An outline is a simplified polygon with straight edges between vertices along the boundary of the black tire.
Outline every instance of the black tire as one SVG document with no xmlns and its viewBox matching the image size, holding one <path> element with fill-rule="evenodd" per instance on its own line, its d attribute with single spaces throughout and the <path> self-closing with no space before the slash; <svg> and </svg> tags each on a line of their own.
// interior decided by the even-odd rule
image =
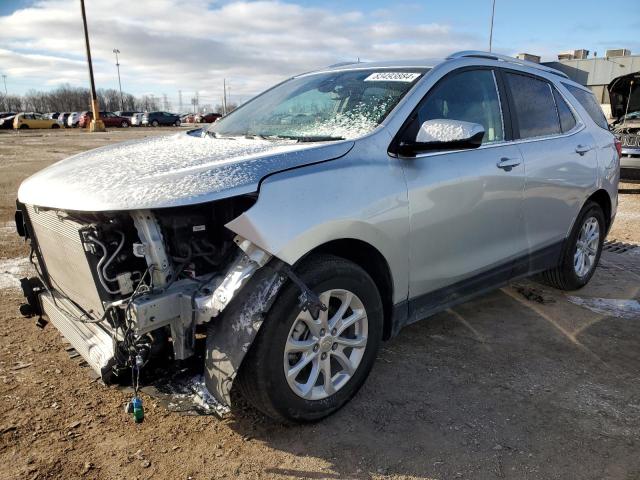
<svg viewBox="0 0 640 480">
<path fill-rule="evenodd" d="M 299 300 L 300 290 L 290 281 L 285 285 L 268 313 L 254 342 L 241 367 L 236 383 L 240 394 L 257 409 L 275 420 L 287 423 L 296 423 L 317 421 L 335 412 L 351 399 L 364 383 L 374 363 L 382 336 L 383 326 L 383 311 L 380 295 L 371 277 L 360 266 L 341 258 L 329 255 L 312 255 L 296 271 L 306 285 L 318 294 L 330 289 L 344 289 L 354 293 L 361 301 L 367 313 L 368 325 L 367 343 L 361 360 L 349 381 L 332 395 L 320 400 L 307 400 L 296 394 L 286 380 L 284 370 L 284 347 L 300 309 Z"/>
<path fill-rule="evenodd" d="M 176 120 L 174 124 L 174 126 L 179 127 L 181 126 L 181 124 L 180 120 Z"/>
<path fill-rule="evenodd" d="M 151 123 L 152 126 L 154 127 L 158 127 L 159 123 L 157 120 L 153 120 Z"/>
<path fill-rule="evenodd" d="M 584 206 L 578 216 L 571 232 L 564 245 L 560 262 L 558 266 L 542 273 L 542 278 L 546 283 L 555 288 L 562 290 L 576 290 L 585 286 L 591 279 L 599 262 L 606 233 L 606 224 L 604 214 L 602 209 L 597 203 L 589 201 Z M 596 219 L 598 223 L 600 235 L 595 260 L 587 274 L 581 277 L 576 272 L 574 265 L 574 255 L 576 254 L 578 239 L 581 230 L 586 221 L 592 217 Z"/>
<path fill-rule="evenodd" d="M 29 126 L 25 124 L 21 124 L 19 128 L 20 129 L 29 129 Z"/>
<path fill-rule="evenodd" d="M 57 124 L 52 124 L 51 128 L 53 129 L 57 129 L 61 127 L 56 123 Z"/>
</svg>

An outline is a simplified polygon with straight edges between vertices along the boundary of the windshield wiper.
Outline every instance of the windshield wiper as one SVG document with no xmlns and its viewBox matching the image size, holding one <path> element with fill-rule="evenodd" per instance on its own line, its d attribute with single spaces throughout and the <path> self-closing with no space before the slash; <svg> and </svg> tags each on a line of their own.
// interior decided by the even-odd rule
<svg viewBox="0 0 640 480">
<path fill-rule="evenodd" d="M 281 139 L 294 140 L 301 143 L 306 142 L 315 142 L 332 141 L 345 140 L 345 138 L 340 136 L 305 136 L 283 135 L 264 135 L 257 134 L 253 135 L 247 135 L 247 138 L 257 138 L 269 140 L 270 139 Z"/>
</svg>

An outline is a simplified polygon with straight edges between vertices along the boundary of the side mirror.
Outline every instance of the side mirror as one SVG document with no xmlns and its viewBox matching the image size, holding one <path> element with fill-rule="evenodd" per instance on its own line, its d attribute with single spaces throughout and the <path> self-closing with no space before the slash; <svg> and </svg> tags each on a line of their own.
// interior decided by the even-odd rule
<svg viewBox="0 0 640 480">
<path fill-rule="evenodd" d="M 414 142 L 401 142 L 399 146 L 401 154 L 414 155 L 421 152 L 443 150 L 470 149 L 480 147 L 485 133 L 484 127 L 479 124 L 464 121 L 444 119 L 435 119 L 426 121 L 422 124 Z"/>
</svg>

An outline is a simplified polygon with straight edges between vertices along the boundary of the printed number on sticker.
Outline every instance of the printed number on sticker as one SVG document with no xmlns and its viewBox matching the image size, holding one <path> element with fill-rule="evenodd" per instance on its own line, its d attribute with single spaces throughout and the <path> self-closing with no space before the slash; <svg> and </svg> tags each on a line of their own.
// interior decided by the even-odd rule
<svg viewBox="0 0 640 480">
<path fill-rule="evenodd" d="M 419 73 L 405 72 L 378 72 L 372 74 L 367 77 L 364 81 L 389 81 L 408 82 L 412 82 L 421 75 Z"/>
</svg>

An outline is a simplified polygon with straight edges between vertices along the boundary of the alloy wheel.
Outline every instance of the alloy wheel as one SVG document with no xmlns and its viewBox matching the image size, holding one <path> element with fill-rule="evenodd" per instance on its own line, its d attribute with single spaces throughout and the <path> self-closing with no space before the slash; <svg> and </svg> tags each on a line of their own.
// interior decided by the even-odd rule
<svg viewBox="0 0 640 480">
<path fill-rule="evenodd" d="M 583 278 L 590 273 L 595 264 L 600 242 L 600 227 L 598 221 L 595 217 L 588 217 L 583 224 L 578 235 L 576 249 L 574 256 L 574 269 L 576 274 L 579 278 Z"/>
<path fill-rule="evenodd" d="M 295 394 L 307 400 L 321 400 L 334 394 L 348 383 L 355 373 L 363 357 L 367 345 L 368 325 L 367 313 L 361 300 L 349 290 L 333 289 L 324 292 L 319 296 L 322 303 L 327 306 L 327 310 L 321 311 L 318 319 L 314 320 L 308 311 L 300 311 L 289 332 L 284 352 L 284 373 L 290 387 Z"/>
</svg>

